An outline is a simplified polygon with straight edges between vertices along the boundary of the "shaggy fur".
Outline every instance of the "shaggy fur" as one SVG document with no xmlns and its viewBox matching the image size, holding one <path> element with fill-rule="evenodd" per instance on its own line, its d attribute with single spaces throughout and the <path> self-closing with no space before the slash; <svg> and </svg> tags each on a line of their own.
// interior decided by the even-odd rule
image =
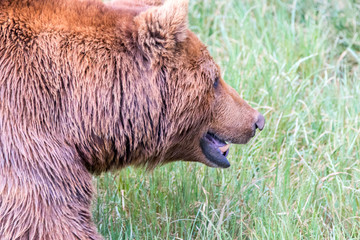
<svg viewBox="0 0 360 240">
<path fill-rule="evenodd" d="M 162 6 L 160 1 L 141 1 L 147 4 L 122 1 L 108 6 L 100 2 L 63 0 L 0 0 L 0 239 L 101 239 L 91 219 L 90 205 L 92 196 L 91 173 L 99 173 L 112 169 L 119 169 L 129 165 L 144 165 L 151 169 L 157 165 L 177 160 L 196 161 L 213 166 L 204 156 L 199 146 L 199 139 L 210 130 L 229 142 L 244 143 L 253 135 L 254 124 L 258 119 L 258 113 L 247 105 L 220 77 L 219 69 L 208 53 L 205 47 L 187 27 L 187 1 L 168 0 Z M 218 87 L 214 88 L 214 81 L 220 78 Z"/>
</svg>

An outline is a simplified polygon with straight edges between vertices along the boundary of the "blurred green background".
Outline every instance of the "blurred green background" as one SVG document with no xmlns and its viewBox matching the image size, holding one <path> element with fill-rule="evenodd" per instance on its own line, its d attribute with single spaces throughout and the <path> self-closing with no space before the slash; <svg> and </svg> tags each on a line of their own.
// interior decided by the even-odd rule
<svg viewBox="0 0 360 240">
<path fill-rule="evenodd" d="M 252 106 L 264 114 L 266 121 L 266 128 L 246 145 L 232 146 L 229 159 L 232 165 L 228 170 L 212 169 L 200 164 L 180 162 L 169 164 L 150 172 L 140 169 L 128 168 L 94 177 L 97 193 L 93 206 L 93 216 L 100 232 L 108 239 L 360 239 L 360 50 L 360 2 L 356 0 L 300 0 L 296 1 L 274 0 L 222 0 L 210 1 L 190 0 L 189 26 L 208 47 L 215 60 L 222 67 L 223 77 Z"/>
</svg>

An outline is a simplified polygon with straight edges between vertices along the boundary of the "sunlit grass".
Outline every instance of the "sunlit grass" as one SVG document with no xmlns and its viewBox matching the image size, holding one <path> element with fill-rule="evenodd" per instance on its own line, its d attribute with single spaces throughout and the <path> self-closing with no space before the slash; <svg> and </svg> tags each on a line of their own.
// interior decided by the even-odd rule
<svg viewBox="0 0 360 240">
<path fill-rule="evenodd" d="M 201 1 L 190 1 L 190 27 L 207 45 L 215 60 L 221 65 L 224 79 L 231 85 L 254 107 L 264 114 L 267 122 L 265 129 L 246 145 L 233 147 L 229 159 L 232 166 L 227 170 L 212 169 L 199 164 L 182 162 L 166 165 L 149 173 L 141 169 L 128 168 L 114 173 L 105 174 L 94 179 L 98 192 L 94 205 L 94 218 L 100 232 L 108 239 L 360 239 L 360 33 L 360 4 L 350 0 L 338 1 L 326 1 L 234 0 Z"/>
</svg>

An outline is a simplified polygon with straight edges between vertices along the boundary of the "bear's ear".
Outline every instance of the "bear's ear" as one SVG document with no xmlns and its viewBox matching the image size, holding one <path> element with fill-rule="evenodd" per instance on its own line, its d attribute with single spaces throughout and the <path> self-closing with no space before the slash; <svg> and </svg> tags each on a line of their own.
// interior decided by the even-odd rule
<svg viewBox="0 0 360 240">
<path fill-rule="evenodd" d="M 188 6 L 188 0 L 167 0 L 163 5 L 150 8 L 136 16 L 134 20 L 137 25 L 138 35 L 138 41 L 144 50 L 159 54 L 165 50 L 169 50 L 175 47 L 176 44 L 185 40 L 187 36 Z"/>
</svg>

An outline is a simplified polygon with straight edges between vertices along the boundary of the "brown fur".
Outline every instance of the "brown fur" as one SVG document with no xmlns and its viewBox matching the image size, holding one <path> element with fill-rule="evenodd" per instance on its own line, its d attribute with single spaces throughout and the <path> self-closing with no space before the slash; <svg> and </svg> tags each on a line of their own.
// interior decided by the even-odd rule
<svg viewBox="0 0 360 240">
<path fill-rule="evenodd" d="M 91 173 L 99 173 L 112 169 L 119 169 L 129 165 L 152 167 L 176 160 L 198 161 L 213 167 L 201 152 L 198 141 L 208 131 L 215 132 L 224 139 L 236 143 L 245 143 L 252 135 L 259 114 L 250 107 L 221 79 L 216 90 L 213 85 L 220 72 L 205 47 L 187 27 L 187 1 L 169 0 L 159 7 L 160 1 L 147 1 L 143 4 L 130 4 L 123 1 L 107 6 L 97 1 L 43 0 L 0 0 L 0 239 L 101 239 L 91 219 L 90 205 L 92 196 Z"/>
</svg>

